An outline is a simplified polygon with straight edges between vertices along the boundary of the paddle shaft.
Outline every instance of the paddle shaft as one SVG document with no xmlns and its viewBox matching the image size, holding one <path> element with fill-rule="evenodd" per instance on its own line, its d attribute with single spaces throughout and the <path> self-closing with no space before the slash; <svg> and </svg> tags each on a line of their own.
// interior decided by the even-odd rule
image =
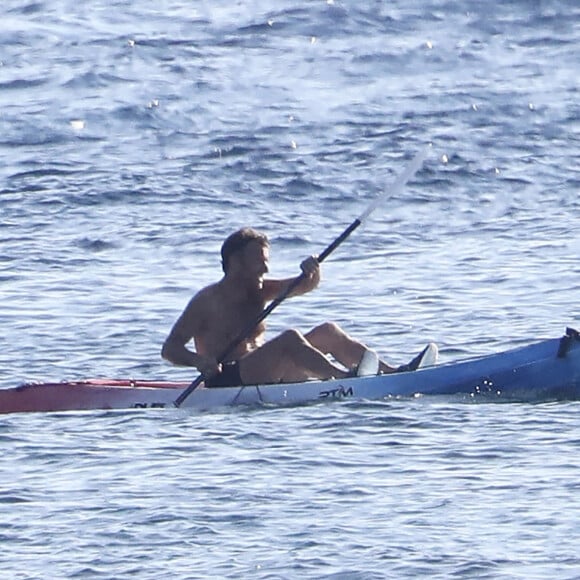
<svg viewBox="0 0 580 580">
<path fill-rule="evenodd" d="M 316 259 L 320 264 L 349 237 L 368 217 L 389 194 L 393 195 L 401 189 L 413 176 L 421 166 L 428 152 L 429 146 L 417 153 L 404 172 L 400 175 L 391 188 L 387 190 L 372 202 L 361 215 L 357 218 L 330 244 L 324 250 Z M 240 343 L 251 334 L 256 327 L 295 290 L 298 285 L 303 281 L 305 274 L 301 272 L 287 287 L 284 291 L 265 308 L 260 315 L 243 329 L 235 339 L 231 341 L 227 347 L 217 359 L 219 364 L 223 363 L 235 350 Z M 174 403 L 175 407 L 180 407 L 189 396 L 203 381 L 207 377 L 202 373 L 178 396 Z"/>
</svg>

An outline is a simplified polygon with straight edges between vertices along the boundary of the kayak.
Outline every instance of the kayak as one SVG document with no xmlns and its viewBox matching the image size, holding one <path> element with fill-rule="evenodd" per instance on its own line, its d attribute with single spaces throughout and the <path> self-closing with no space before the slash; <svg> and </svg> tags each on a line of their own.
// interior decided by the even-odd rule
<svg viewBox="0 0 580 580">
<path fill-rule="evenodd" d="M 376 400 L 423 395 L 459 395 L 465 398 L 500 401 L 580 400 L 580 334 L 569 327 L 563 337 L 544 340 L 502 352 L 421 368 L 415 371 L 323 381 L 314 380 L 298 383 L 275 384 L 212 388 L 199 387 L 186 398 L 181 407 L 204 411 L 239 405 L 300 405 L 322 401 L 351 400 Z M 25 384 L 17 387 L 0 390 L 0 413 L 159 408 L 173 408 L 175 400 L 191 383 L 149 380 L 117 379 L 91 379 L 79 381 Z"/>
</svg>

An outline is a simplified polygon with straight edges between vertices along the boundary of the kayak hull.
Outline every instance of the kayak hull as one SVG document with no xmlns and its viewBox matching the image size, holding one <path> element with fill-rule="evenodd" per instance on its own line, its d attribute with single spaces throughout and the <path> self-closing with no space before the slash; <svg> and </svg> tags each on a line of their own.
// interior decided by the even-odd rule
<svg viewBox="0 0 580 580">
<path fill-rule="evenodd" d="M 347 399 L 374 400 L 421 395 L 460 395 L 464 397 L 508 401 L 580 400 L 580 336 L 574 329 L 568 329 L 562 338 L 545 340 L 499 353 L 424 368 L 412 372 L 324 381 L 309 381 L 301 383 L 218 388 L 197 388 L 185 401 L 181 407 L 205 410 L 238 405 L 301 405 L 315 402 Z M 176 399 L 190 383 L 123 379 L 93 379 L 83 381 L 52 383 L 27 384 L 14 388 L 0 390 L 0 413 L 142 408 L 172 408 Z"/>
</svg>

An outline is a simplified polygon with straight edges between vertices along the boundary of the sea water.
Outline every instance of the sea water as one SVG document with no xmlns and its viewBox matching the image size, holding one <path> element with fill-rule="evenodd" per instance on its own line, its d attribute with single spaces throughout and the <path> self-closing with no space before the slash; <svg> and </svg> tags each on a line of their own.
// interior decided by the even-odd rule
<svg viewBox="0 0 580 580">
<path fill-rule="evenodd" d="M 0 11 L 0 388 L 25 382 L 100 377 L 194 379 L 195 370 L 171 367 L 160 358 L 160 345 L 193 292 L 220 277 L 219 249 L 224 237 L 242 225 L 253 225 L 271 236 L 271 276 L 292 276 L 305 256 L 319 253 L 394 180 L 417 151 L 432 142 L 432 150 L 417 178 L 393 195 L 323 264 L 323 283 L 314 293 L 285 302 L 268 320 L 271 336 L 290 326 L 304 330 L 331 319 L 394 363 L 404 363 L 430 340 L 439 343 L 442 361 L 499 351 L 580 326 L 580 116 L 577 51 L 580 35 L 580 7 L 575 0 L 489 2 L 428 0 L 191 2 L 182 0 L 2 1 Z M 0 575 L 8 579 L 73 578 L 331 578 L 579 578 L 578 403 L 563 401 L 539 404 L 495 404 L 428 397 L 371 403 L 351 402 L 286 409 L 237 409 L 203 414 L 180 411 L 90 412 L 3 416 L 0 420 Z"/>
</svg>

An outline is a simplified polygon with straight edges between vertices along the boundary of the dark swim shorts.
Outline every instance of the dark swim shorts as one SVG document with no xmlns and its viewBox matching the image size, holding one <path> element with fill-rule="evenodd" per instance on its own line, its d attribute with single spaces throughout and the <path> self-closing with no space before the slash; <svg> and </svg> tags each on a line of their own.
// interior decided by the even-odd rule
<svg viewBox="0 0 580 580">
<path fill-rule="evenodd" d="M 222 364 L 222 371 L 208 380 L 204 381 L 206 387 L 222 387 L 241 386 L 242 382 L 239 369 L 239 361 L 231 361 Z"/>
</svg>

